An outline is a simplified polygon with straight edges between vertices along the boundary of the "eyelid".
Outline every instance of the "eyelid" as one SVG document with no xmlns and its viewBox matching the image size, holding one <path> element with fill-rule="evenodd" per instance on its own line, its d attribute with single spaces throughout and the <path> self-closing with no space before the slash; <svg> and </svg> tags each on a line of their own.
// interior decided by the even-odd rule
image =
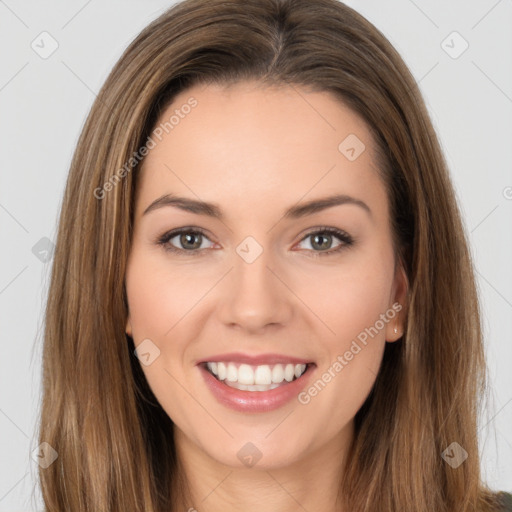
<svg viewBox="0 0 512 512">
<path fill-rule="evenodd" d="M 324 251 L 307 250 L 313 257 L 327 255 L 335 254 L 353 245 L 356 240 L 350 234 L 343 230 L 338 228 L 326 226 L 320 226 L 312 229 L 305 233 L 295 245 L 299 244 L 312 235 L 325 233 L 339 239 L 341 243 L 335 249 L 331 249 Z M 183 227 L 174 229 L 166 232 L 155 240 L 156 244 L 161 246 L 165 251 L 181 255 L 192 256 L 196 256 L 204 254 L 205 249 L 201 249 L 187 250 L 178 248 L 170 245 L 169 242 L 171 239 L 184 233 L 200 234 L 205 238 L 211 241 L 209 236 L 203 228 L 192 226 L 185 226 Z"/>
<path fill-rule="evenodd" d="M 178 255 L 195 256 L 203 254 L 204 249 L 189 250 L 181 249 L 170 245 L 169 242 L 171 239 L 184 233 L 200 234 L 204 237 L 210 240 L 209 236 L 204 229 L 193 226 L 186 226 L 174 229 L 166 232 L 158 237 L 155 241 L 156 244 L 162 246 L 163 249 L 168 252 L 178 254 Z"/>
<path fill-rule="evenodd" d="M 327 233 L 329 235 L 338 238 L 342 243 L 334 249 L 330 249 L 326 251 L 318 251 L 308 250 L 308 252 L 314 257 L 338 254 L 345 249 L 351 247 L 355 243 L 356 239 L 344 230 L 338 228 L 326 226 L 319 226 L 312 229 L 302 236 L 298 243 L 302 242 L 311 235 Z"/>
</svg>

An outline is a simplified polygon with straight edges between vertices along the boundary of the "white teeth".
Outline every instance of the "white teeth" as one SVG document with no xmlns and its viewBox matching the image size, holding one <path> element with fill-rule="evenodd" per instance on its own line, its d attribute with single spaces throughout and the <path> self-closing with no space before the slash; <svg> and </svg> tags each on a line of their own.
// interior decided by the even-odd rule
<svg viewBox="0 0 512 512">
<path fill-rule="evenodd" d="M 233 363 L 229 363 L 227 366 L 227 370 L 226 379 L 227 380 L 231 382 L 234 382 L 238 380 L 238 372 L 236 367 Z"/>
<path fill-rule="evenodd" d="M 272 372 L 272 382 L 277 383 L 281 383 L 284 379 L 284 370 L 282 365 L 278 364 L 273 367 Z"/>
<path fill-rule="evenodd" d="M 272 373 L 270 369 L 269 365 L 263 365 L 261 366 L 257 366 L 254 375 L 254 380 L 255 384 L 264 385 L 268 385 L 272 384 Z"/>
<path fill-rule="evenodd" d="M 234 382 L 227 382 L 226 380 L 226 384 L 230 387 L 241 390 L 254 391 L 266 391 L 274 389 L 281 386 L 278 384 L 273 383 L 270 385 L 245 385 Z"/>
<path fill-rule="evenodd" d="M 302 372 L 302 365 L 297 365 L 295 366 L 291 364 L 287 364 L 284 370 L 284 377 L 286 381 L 291 382 L 293 379 L 295 375 L 296 371 L 296 367 L 298 367 L 299 373 L 298 371 L 299 375 L 297 376 L 300 376 Z"/>
<path fill-rule="evenodd" d="M 253 370 L 250 365 L 245 364 L 241 364 L 238 370 L 238 378 L 237 380 L 239 384 L 248 385 L 254 385 L 254 374 Z"/>
<path fill-rule="evenodd" d="M 226 384 L 237 383 L 236 388 L 241 389 L 247 387 L 249 391 L 273 389 L 271 385 L 279 385 L 285 380 L 290 383 L 294 378 L 298 378 L 305 372 L 306 364 L 291 364 L 261 365 L 253 366 L 246 364 L 241 364 L 237 367 L 236 363 L 228 362 L 208 362 L 206 367 L 221 381 L 225 381 Z M 263 389 L 255 389 L 260 385 Z M 254 386 L 255 390 L 250 388 Z"/>
<path fill-rule="evenodd" d="M 214 368 L 212 365 L 215 363 L 207 363 L 208 368 L 215 374 L 217 375 L 219 380 L 221 380 L 221 381 L 226 379 L 226 367 L 224 363 L 220 362 L 215 364 L 217 364 L 217 373 L 216 373 Z"/>
</svg>

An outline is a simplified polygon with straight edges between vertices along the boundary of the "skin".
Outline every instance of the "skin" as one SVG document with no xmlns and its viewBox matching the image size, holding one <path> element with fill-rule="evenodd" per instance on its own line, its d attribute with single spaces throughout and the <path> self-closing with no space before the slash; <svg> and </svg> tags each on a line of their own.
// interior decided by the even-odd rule
<svg viewBox="0 0 512 512">
<path fill-rule="evenodd" d="M 136 196 L 133 240 L 125 279 L 129 306 L 126 331 L 137 347 L 147 337 L 160 349 L 160 356 L 142 369 L 157 399 L 175 424 L 174 436 L 180 460 L 193 493 L 184 505 L 202 511 L 295 511 L 302 506 L 307 510 L 342 511 L 344 506 L 336 500 L 348 449 L 353 437 L 353 419 L 374 385 L 386 342 L 395 342 L 403 333 L 403 312 L 391 319 L 345 367 L 306 405 L 294 399 L 277 410 L 263 413 L 240 413 L 218 403 L 205 384 L 195 362 L 209 356 L 234 351 L 253 354 L 274 352 L 306 358 L 317 365 L 312 383 L 350 348 L 352 341 L 397 302 L 405 306 L 407 283 L 402 267 L 394 263 L 387 193 L 376 171 L 371 134 L 363 121 L 330 93 L 309 91 L 299 87 L 264 88 L 254 81 L 227 86 L 196 86 L 180 93 L 162 115 L 160 121 L 165 121 L 192 96 L 199 104 L 156 144 L 144 160 Z M 216 203 L 225 215 L 224 221 L 166 206 L 141 215 L 148 206 L 165 192 Z M 367 203 L 372 215 L 353 203 L 335 206 L 299 219 L 283 219 L 283 213 L 289 206 L 336 193 L 347 194 Z M 197 242 L 201 256 L 169 253 L 154 240 L 172 229 L 189 226 L 206 230 L 207 236 L 182 245 L 179 234 L 167 243 L 185 251 Z M 328 252 L 345 243 L 334 236 L 325 248 L 310 235 L 323 226 L 344 230 L 355 239 L 354 244 L 316 258 L 313 253 Z M 355 134 L 367 147 L 355 161 L 349 161 L 337 148 L 349 134 Z M 250 235 L 264 248 L 262 254 L 250 265 L 239 256 L 235 248 Z M 253 468 L 245 467 L 236 454 L 247 442 L 252 442 L 264 455 Z"/>
</svg>

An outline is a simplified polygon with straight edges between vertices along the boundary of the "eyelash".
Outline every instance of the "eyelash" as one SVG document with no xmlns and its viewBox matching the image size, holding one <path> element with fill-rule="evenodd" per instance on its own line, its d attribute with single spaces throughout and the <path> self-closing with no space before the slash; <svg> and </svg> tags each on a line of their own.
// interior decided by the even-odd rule
<svg viewBox="0 0 512 512">
<path fill-rule="evenodd" d="M 156 240 L 156 244 L 161 246 L 166 252 L 182 255 L 200 256 L 204 249 L 185 250 L 177 248 L 169 244 L 169 241 L 176 236 L 186 233 L 195 235 L 200 234 L 205 237 L 208 238 L 205 232 L 199 228 L 192 228 L 182 228 L 165 233 Z M 343 243 L 336 248 L 326 251 L 319 251 L 309 250 L 312 254 L 313 257 L 323 256 L 336 254 L 349 247 L 352 246 L 355 240 L 347 233 L 336 228 L 326 227 L 322 227 L 308 233 L 301 239 L 299 243 L 302 242 L 310 236 L 320 234 L 327 234 L 334 235 Z"/>
</svg>

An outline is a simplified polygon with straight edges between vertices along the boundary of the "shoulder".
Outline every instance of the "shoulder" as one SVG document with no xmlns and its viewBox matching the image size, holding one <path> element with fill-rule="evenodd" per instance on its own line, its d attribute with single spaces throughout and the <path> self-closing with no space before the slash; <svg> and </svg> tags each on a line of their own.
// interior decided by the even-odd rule
<svg viewBox="0 0 512 512">
<path fill-rule="evenodd" d="M 500 492 L 498 495 L 500 502 L 501 509 L 498 510 L 501 512 L 512 512 L 512 494 L 505 492 Z"/>
</svg>

